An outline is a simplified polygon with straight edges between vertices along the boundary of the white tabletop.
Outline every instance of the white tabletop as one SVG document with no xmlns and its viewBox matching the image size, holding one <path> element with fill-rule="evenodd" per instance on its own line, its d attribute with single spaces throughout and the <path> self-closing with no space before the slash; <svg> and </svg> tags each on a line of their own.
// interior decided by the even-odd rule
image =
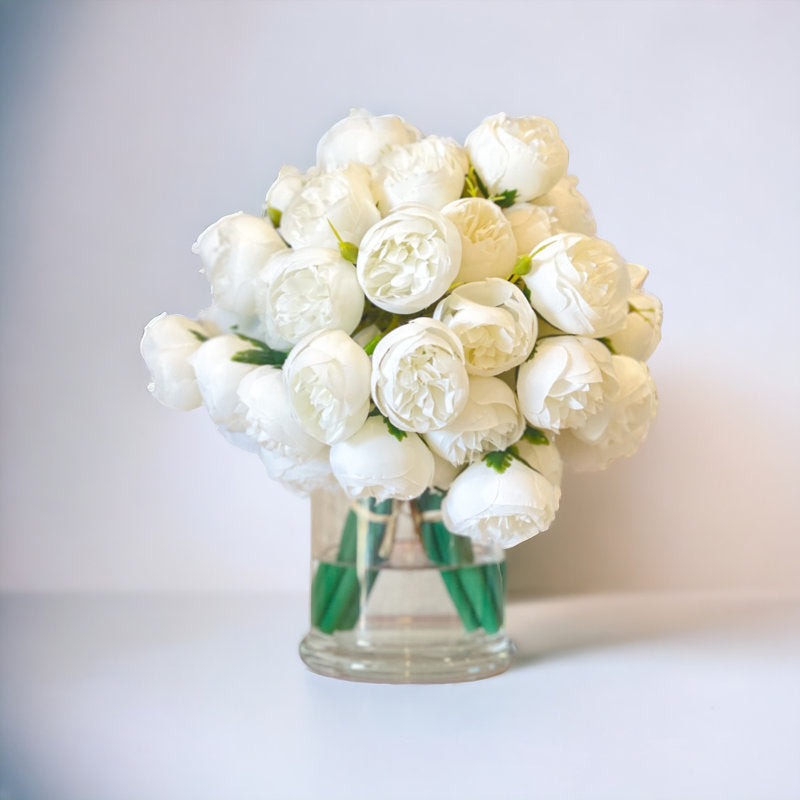
<svg viewBox="0 0 800 800">
<path fill-rule="evenodd" d="M 295 648 L 307 625 L 304 598 L 279 596 L 5 596 L 0 602 L 0 800 L 241 800 L 252 798 L 350 800 L 510 798 L 729 800 L 796 800 L 800 793 L 800 598 L 662 595 L 586 596 L 511 604 L 508 627 L 520 650 L 514 667 L 504 675 L 475 683 L 444 686 L 387 686 L 350 683 L 314 676 L 299 661 Z"/>
</svg>

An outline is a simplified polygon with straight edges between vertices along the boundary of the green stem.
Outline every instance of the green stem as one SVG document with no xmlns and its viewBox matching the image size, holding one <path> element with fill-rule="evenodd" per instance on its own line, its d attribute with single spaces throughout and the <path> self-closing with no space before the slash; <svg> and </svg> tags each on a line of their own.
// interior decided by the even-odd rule
<svg viewBox="0 0 800 800">
<path fill-rule="evenodd" d="M 318 566 L 312 582 L 311 595 L 311 620 L 313 625 L 321 629 L 322 620 L 339 585 L 346 572 L 346 568 L 339 565 L 354 562 L 356 551 L 357 517 L 354 511 L 350 510 L 347 515 L 341 536 L 335 564 L 321 562 Z"/>
<path fill-rule="evenodd" d="M 496 604 L 495 596 L 498 592 L 497 588 L 493 587 L 482 565 L 462 567 L 459 572 L 465 592 L 470 600 L 483 628 L 489 633 L 494 633 L 500 630 L 502 615 Z M 455 556 L 459 563 L 470 563 L 474 557 L 470 539 L 453 535 L 452 540 Z"/>
<path fill-rule="evenodd" d="M 359 617 L 362 605 L 371 590 L 377 576 L 374 567 L 382 561 L 378 554 L 386 529 L 386 523 L 372 521 L 368 523 L 363 561 L 367 569 L 363 596 L 356 565 L 359 561 L 358 514 L 351 510 L 348 514 L 342 534 L 336 564 L 320 563 L 312 584 L 312 623 L 322 632 L 330 634 L 337 630 L 348 630 L 353 628 Z M 390 500 L 379 503 L 369 498 L 367 505 L 369 511 L 379 514 L 390 514 L 394 503 Z"/>
<path fill-rule="evenodd" d="M 497 632 L 502 625 L 503 613 L 504 581 L 496 565 L 479 565 L 469 566 L 474 560 L 474 556 L 471 541 L 465 537 L 454 535 L 440 522 L 422 522 L 423 544 L 430 560 L 439 565 L 455 566 L 456 570 L 440 570 L 446 587 L 466 629 L 471 630 L 480 625 L 489 633 Z M 426 492 L 416 501 L 420 510 L 437 510 L 441 507 L 442 495 Z"/>
<path fill-rule="evenodd" d="M 465 592 L 457 571 L 442 569 L 440 573 L 446 588 L 467 631 L 475 630 L 480 623 Z M 430 522 L 421 522 L 421 528 L 423 545 L 430 560 L 437 564 L 441 565 L 449 563 L 442 554 L 436 534 L 434 524 Z"/>
</svg>

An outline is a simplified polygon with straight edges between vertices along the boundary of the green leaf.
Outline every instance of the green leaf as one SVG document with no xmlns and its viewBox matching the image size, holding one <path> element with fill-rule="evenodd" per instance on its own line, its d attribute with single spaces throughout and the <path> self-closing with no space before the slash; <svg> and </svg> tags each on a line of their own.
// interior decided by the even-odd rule
<svg viewBox="0 0 800 800">
<path fill-rule="evenodd" d="M 399 441 L 403 441 L 407 436 L 407 432 L 400 429 L 395 426 L 388 418 L 384 417 L 384 420 L 387 426 L 389 433 L 393 436 Z"/>
<path fill-rule="evenodd" d="M 504 473 L 511 463 L 513 455 L 507 450 L 501 451 L 492 451 L 483 456 L 483 460 L 486 464 L 500 474 Z"/>
<path fill-rule="evenodd" d="M 525 286 L 521 287 L 522 292 L 528 302 L 530 302 L 531 298 L 531 292 L 529 288 L 528 288 L 526 284 Z"/>
<path fill-rule="evenodd" d="M 269 349 L 265 350 L 261 349 L 253 349 L 240 351 L 234 354 L 231 358 L 233 362 L 252 364 L 261 366 L 266 365 L 282 367 L 289 354 Z"/>
<path fill-rule="evenodd" d="M 497 195 L 493 195 L 490 199 L 502 208 L 510 208 L 515 202 L 517 192 L 516 188 L 511 190 L 507 190 Z"/>
<path fill-rule="evenodd" d="M 274 350 L 262 341 L 238 332 L 236 334 L 239 338 L 257 348 L 239 351 L 232 356 L 231 360 L 238 363 L 244 363 L 260 365 L 282 366 L 289 354 L 280 351 Z"/>
<path fill-rule="evenodd" d="M 546 435 L 540 430 L 528 425 L 525 430 L 522 436 L 523 439 L 528 442 L 535 445 L 549 445 L 550 442 Z"/>
<path fill-rule="evenodd" d="M 280 224 L 282 216 L 282 212 L 276 208 L 267 206 L 267 215 L 275 228 L 277 229 Z"/>
<path fill-rule="evenodd" d="M 204 342 L 208 340 L 209 337 L 205 335 L 199 331 L 193 329 L 189 329 L 189 332 L 195 336 L 200 342 Z"/>
<path fill-rule="evenodd" d="M 607 347 L 607 348 L 611 353 L 613 355 L 617 354 L 617 352 L 613 346 L 609 338 L 607 337 L 601 337 L 597 339 L 600 342 Z"/>
</svg>

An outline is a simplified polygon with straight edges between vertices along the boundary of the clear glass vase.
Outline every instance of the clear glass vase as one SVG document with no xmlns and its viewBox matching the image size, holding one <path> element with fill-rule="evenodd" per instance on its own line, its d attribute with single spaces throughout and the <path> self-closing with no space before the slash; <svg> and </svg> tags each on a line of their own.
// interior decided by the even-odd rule
<svg viewBox="0 0 800 800">
<path fill-rule="evenodd" d="M 312 549 L 311 628 L 300 645 L 300 655 L 308 667 L 319 674 L 351 680 L 388 683 L 439 683 L 475 680 L 500 673 L 509 666 L 514 647 L 503 629 L 505 605 L 505 563 L 502 549 L 480 546 L 447 530 L 441 520 L 441 494 L 431 490 L 413 501 L 352 501 L 342 493 L 319 492 L 312 496 Z"/>
</svg>

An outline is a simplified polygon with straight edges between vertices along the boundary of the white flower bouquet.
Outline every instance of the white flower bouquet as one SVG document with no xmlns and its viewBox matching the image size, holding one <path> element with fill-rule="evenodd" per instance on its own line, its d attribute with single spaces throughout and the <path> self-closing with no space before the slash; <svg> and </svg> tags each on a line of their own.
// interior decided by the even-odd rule
<svg viewBox="0 0 800 800">
<path fill-rule="evenodd" d="M 578 470 L 601 470 L 638 449 L 656 412 L 656 391 L 645 362 L 660 341 L 661 303 L 642 288 L 648 270 L 627 262 L 610 243 L 598 238 L 592 212 L 567 171 L 568 153 L 553 122 L 539 117 L 490 116 L 468 135 L 464 147 L 451 139 L 425 135 L 398 117 L 354 111 L 324 134 L 318 144 L 316 165 L 304 173 L 284 166 L 268 191 L 262 217 L 235 212 L 201 232 L 193 248 L 210 283 L 213 303 L 195 319 L 162 314 L 147 325 L 140 349 L 153 378 L 148 389 L 166 406 L 184 411 L 202 405 L 229 441 L 260 456 L 270 476 L 297 492 L 338 489 L 369 509 L 378 547 L 386 526 L 374 523 L 398 500 L 413 501 L 424 516 L 420 535 L 431 559 L 439 565 L 474 542 L 510 547 L 550 527 L 560 503 L 562 461 Z M 312 594 L 317 626 L 326 631 L 345 629 L 353 622 L 333 609 L 331 597 L 342 575 L 319 569 Z M 475 587 L 453 586 L 447 586 L 466 625 L 480 603 L 468 601 Z M 502 575 L 477 590 L 491 596 Z M 497 620 L 476 619 L 489 632 Z M 344 530 L 341 551 L 353 548 Z"/>
</svg>

